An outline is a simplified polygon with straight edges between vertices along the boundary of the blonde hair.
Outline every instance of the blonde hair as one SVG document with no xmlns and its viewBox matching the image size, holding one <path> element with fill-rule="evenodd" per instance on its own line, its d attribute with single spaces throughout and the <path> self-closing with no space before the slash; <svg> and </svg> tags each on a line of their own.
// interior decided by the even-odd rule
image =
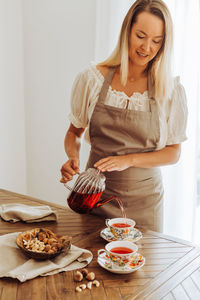
<svg viewBox="0 0 200 300">
<path fill-rule="evenodd" d="M 137 0 L 130 8 L 125 17 L 122 25 L 117 45 L 111 55 L 104 61 L 99 64 L 110 67 L 108 66 L 120 66 L 121 81 L 124 86 L 127 82 L 128 74 L 129 50 L 129 39 L 132 26 L 136 21 L 137 17 L 141 12 L 146 11 L 160 18 L 164 23 L 164 37 L 162 45 L 156 56 L 149 62 L 148 69 L 148 73 L 151 82 L 154 86 L 154 95 L 155 99 L 159 100 L 166 99 L 170 98 L 172 92 L 173 86 L 173 82 L 171 68 L 171 57 L 173 41 L 173 25 L 170 13 L 168 8 L 165 3 L 161 0 Z"/>
</svg>

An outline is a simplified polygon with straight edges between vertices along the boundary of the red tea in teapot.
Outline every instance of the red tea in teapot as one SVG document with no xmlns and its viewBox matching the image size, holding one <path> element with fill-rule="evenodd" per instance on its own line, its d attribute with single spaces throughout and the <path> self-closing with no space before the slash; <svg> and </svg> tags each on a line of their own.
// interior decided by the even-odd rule
<svg viewBox="0 0 200 300">
<path fill-rule="evenodd" d="M 73 191 L 72 191 L 67 200 L 69 207 L 76 212 L 81 214 L 85 214 L 90 213 L 91 210 L 95 208 L 97 208 L 103 205 L 112 200 L 116 200 L 118 203 L 123 217 L 126 218 L 126 215 L 121 201 L 118 197 L 114 196 L 104 199 L 100 199 L 103 192 L 87 194 L 88 193 L 80 193 Z M 128 227 L 128 224 L 126 224 L 126 227 Z"/>
<path fill-rule="evenodd" d="M 73 191 L 72 191 L 69 197 L 68 198 L 68 204 L 71 209 L 78 213 L 82 214 L 89 213 L 94 207 L 100 198 L 103 192 L 91 194 L 84 194 Z"/>
<path fill-rule="evenodd" d="M 90 167 L 87 171 L 81 173 L 77 179 L 73 188 L 69 187 L 66 182 L 65 186 L 71 191 L 71 192 L 67 199 L 68 204 L 70 208 L 76 212 L 81 214 L 85 214 L 90 213 L 91 209 L 97 208 L 103 205 L 112 200 L 116 200 L 118 203 L 122 213 L 123 217 L 126 218 L 123 206 L 121 200 L 116 196 L 111 196 L 105 199 L 100 199 L 105 189 L 105 181 L 106 177 L 98 170 Z"/>
</svg>

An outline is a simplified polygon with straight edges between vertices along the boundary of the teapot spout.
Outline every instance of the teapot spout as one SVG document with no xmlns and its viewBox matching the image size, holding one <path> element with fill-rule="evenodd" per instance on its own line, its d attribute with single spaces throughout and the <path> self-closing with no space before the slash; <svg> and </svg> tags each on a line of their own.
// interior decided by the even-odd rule
<svg viewBox="0 0 200 300">
<path fill-rule="evenodd" d="M 116 200 L 117 201 L 122 214 L 122 217 L 125 218 L 126 218 L 126 214 L 121 200 L 116 196 L 111 196 L 105 199 L 102 199 L 98 200 L 98 201 L 93 207 L 93 208 L 97 208 L 107 203 L 112 200 Z"/>
<path fill-rule="evenodd" d="M 110 197 L 103 199 L 98 200 L 97 204 L 96 202 L 95 205 L 94 204 L 93 208 L 97 208 L 109 202 L 114 199 L 119 199 L 115 196 L 110 196 Z"/>
</svg>

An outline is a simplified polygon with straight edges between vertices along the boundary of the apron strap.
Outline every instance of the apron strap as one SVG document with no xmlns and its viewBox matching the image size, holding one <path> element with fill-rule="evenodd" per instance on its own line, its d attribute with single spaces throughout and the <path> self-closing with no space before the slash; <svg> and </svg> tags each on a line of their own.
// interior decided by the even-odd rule
<svg viewBox="0 0 200 300">
<path fill-rule="evenodd" d="M 99 95 L 98 102 L 104 102 L 105 99 L 107 94 L 108 89 L 114 75 L 116 67 L 110 67 L 104 79 L 104 81 Z"/>
</svg>

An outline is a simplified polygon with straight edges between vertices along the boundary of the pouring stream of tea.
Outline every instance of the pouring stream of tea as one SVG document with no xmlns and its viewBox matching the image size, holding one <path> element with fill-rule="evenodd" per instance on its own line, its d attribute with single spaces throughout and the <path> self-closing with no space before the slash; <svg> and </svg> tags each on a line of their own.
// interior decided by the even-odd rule
<svg viewBox="0 0 200 300">
<path fill-rule="evenodd" d="M 116 201 L 117 201 L 121 211 L 122 215 L 122 216 L 124 219 L 124 220 L 126 224 L 125 218 L 126 220 L 126 215 L 122 202 L 117 196 L 113 196 Z"/>
</svg>

